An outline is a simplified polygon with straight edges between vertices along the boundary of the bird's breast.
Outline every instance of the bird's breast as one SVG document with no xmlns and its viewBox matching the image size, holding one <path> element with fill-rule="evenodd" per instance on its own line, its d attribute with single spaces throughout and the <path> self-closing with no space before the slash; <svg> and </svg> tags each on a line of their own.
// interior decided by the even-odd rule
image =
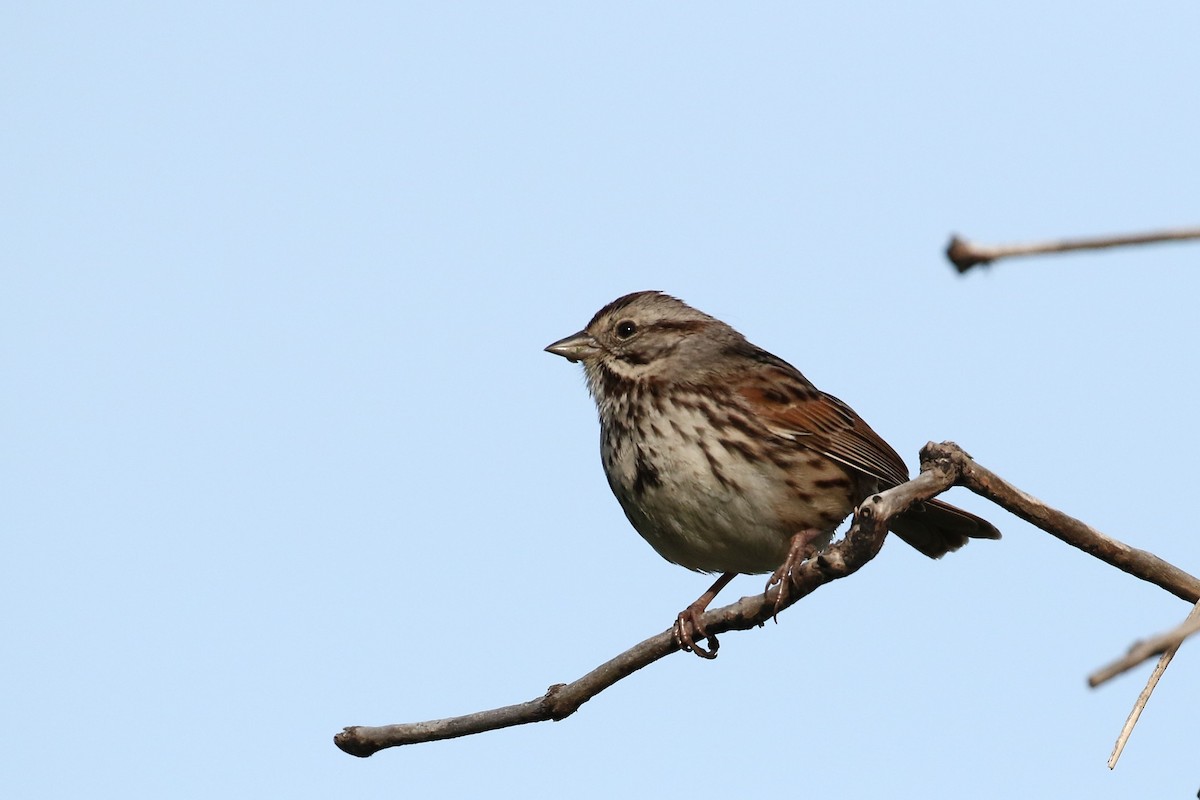
<svg viewBox="0 0 1200 800">
<path fill-rule="evenodd" d="M 856 503 L 852 479 L 841 466 L 792 442 L 773 436 L 734 400 L 715 395 L 662 393 L 638 403 L 612 403 L 602 417 L 602 459 L 609 484 L 634 527 L 664 558 L 692 569 L 710 572 L 770 572 L 784 560 L 791 535 L 809 527 L 831 532 Z"/>
</svg>

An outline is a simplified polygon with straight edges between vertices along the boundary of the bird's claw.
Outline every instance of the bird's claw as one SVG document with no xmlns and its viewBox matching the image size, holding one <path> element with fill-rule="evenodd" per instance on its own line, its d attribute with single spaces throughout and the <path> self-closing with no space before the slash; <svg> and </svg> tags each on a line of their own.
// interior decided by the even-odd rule
<svg viewBox="0 0 1200 800">
<path fill-rule="evenodd" d="M 673 629 L 674 638 L 682 650 L 706 659 L 715 659 L 719 648 L 719 642 L 714 634 L 708 634 L 700 621 L 703 613 L 703 609 L 697 609 L 693 606 L 689 606 L 677 616 Z M 705 639 L 709 642 L 709 649 L 696 642 L 696 638 Z"/>
<path fill-rule="evenodd" d="M 764 593 L 768 592 L 777 585 L 780 587 L 772 610 L 772 620 L 778 624 L 777 614 L 782 608 L 788 594 L 791 581 L 792 567 L 790 562 L 786 562 L 775 570 L 767 582 Z"/>
<path fill-rule="evenodd" d="M 811 558 L 817 553 L 818 549 L 813 543 L 815 538 L 816 531 L 797 533 L 793 538 L 785 561 L 773 572 L 766 585 L 764 592 L 768 592 L 778 584 L 779 588 L 772 612 L 772 619 L 778 624 L 777 616 L 779 611 L 785 607 L 792 583 L 796 572 L 803 563 Z"/>
</svg>

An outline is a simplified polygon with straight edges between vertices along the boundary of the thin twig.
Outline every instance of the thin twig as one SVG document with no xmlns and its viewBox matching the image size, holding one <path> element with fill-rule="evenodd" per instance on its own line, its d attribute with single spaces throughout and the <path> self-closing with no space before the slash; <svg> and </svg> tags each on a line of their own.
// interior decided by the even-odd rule
<svg viewBox="0 0 1200 800">
<path fill-rule="evenodd" d="M 982 245 L 961 238 L 956 235 L 951 238 L 946 250 L 947 257 L 960 273 L 964 273 L 976 266 L 989 264 L 1003 258 L 1154 243 L 1200 239 L 1200 227 L 1190 227 L 1127 235 L 1092 237 L 1009 245 Z"/>
<path fill-rule="evenodd" d="M 1117 739 L 1113 750 L 1107 763 L 1110 770 L 1115 768 L 1117 762 L 1137 722 L 1151 695 L 1177 650 L 1173 648 L 1163 653 L 1151 674 L 1146 685 L 1139 695 Z"/>
<path fill-rule="evenodd" d="M 1124 656 L 1097 670 L 1088 679 L 1088 685 L 1094 688 L 1132 669 L 1149 659 L 1164 653 L 1173 648 L 1177 648 L 1186 638 L 1200 631 L 1200 603 L 1198 603 L 1184 622 L 1175 628 L 1134 644 Z"/>
<path fill-rule="evenodd" d="M 1153 671 L 1147 684 L 1139 695 L 1116 741 L 1114 748 L 1107 763 L 1110 770 L 1114 769 L 1135 726 L 1150 696 L 1173 656 L 1173 652 L 1163 654 Z"/>
<path fill-rule="evenodd" d="M 1200 630 L 1200 602 L 1198 602 L 1182 625 L 1133 648 L 1127 657 L 1089 677 L 1089 684 L 1094 687 L 1106 680 L 1161 652 L 1159 661 L 1134 705 L 1118 737 L 1108 763 L 1110 770 L 1114 768 L 1143 710 L 1162 675 L 1185 638 Z M 1140 653 L 1146 653 L 1134 661 L 1131 657 Z"/>
</svg>

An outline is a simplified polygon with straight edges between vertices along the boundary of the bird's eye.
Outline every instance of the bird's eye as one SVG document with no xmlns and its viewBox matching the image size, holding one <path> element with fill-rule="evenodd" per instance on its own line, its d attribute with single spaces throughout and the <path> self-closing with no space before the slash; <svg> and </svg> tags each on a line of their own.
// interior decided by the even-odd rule
<svg viewBox="0 0 1200 800">
<path fill-rule="evenodd" d="M 632 321 L 626 320 L 618 323 L 616 327 L 616 331 L 618 338 L 627 339 L 633 336 L 637 331 L 637 325 Z"/>
</svg>

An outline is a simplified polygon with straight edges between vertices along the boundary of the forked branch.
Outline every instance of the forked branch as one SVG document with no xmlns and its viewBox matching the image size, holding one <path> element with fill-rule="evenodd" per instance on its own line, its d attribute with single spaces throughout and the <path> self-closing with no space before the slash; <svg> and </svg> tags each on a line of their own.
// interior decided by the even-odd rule
<svg viewBox="0 0 1200 800">
<path fill-rule="evenodd" d="M 1110 769 L 1114 768 L 1150 696 L 1184 639 L 1200 630 L 1200 603 L 1196 604 L 1183 624 L 1144 643 L 1135 644 L 1126 657 L 1100 670 L 1089 677 L 1089 685 L 1094 687 L 1156 655 L 1160 655 L 1159 661 L 1139 696 L 1118 737 L 1108 763 Z"/>
<path fill-rule="evenodd" d="M 1175 653 L 1184 640 L 1200 631 L 1200 602 L 1193 608 L 1186 620 L 1178 626 L 1168 631 L 1132 645 L 1127 654 L 1093 673 L 1088 679 L 1088 685 L 1094 688 L 1156 656 Z"/>
<path fill-rule="evenodd" d="M 889 519 L 921 501 L 930 499 L 956 484 L 967 487 L 1066 542 L 1130 574 L 1157 585 L 1193 603 L 1200 599 L 1200 581 L 1150 553 L 1131 548 L 1048 506 L 1012 486 L 976 463 L 954 443 L 930 444 L 923 448 L 921 474 L 915 479 L 869 498 L 859 506 L 847 536 L 793 572 L 791 585 L 784 601 L 776 608 L 780 587 L 704 613 L 701 624 L 712 635 L 761 626 L 778 610 L 786 608 L 823 585 L 856 572 L 880 551 Z M 610 685 L 680 649 L 669 629 L 630 648 L 571 683 L 553 685 L 543 695 L 523 703 L 445 719 L 376 727 L 350 726 L 334 737 L 336 745 L 349 754 L 365 757 L 389 747 L 458 737 L 526 723 L 565 719 Z"/>
</svg>

